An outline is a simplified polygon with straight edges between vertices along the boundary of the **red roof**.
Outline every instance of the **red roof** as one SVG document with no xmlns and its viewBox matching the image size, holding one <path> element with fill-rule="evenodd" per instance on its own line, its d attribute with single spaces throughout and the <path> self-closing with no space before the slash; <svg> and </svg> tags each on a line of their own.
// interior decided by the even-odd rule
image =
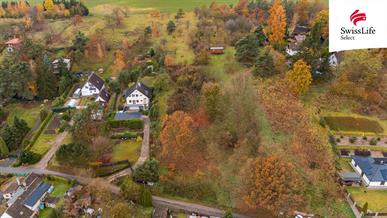
<svg viewBox="0 0 387 218">
<path fill-rule="evenodd" d="M 15 45 L 20 43 L 22 41 L 18 38 L 14 38 L 10 40 L 5 43 L 5 44 L 10 45 Z"/>
</svg>

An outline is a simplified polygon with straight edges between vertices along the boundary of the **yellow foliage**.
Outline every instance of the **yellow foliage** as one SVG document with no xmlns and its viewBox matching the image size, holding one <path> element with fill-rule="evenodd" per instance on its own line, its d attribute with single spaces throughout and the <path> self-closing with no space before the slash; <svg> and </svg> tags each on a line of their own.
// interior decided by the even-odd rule
<svg viewBox="0 0 387 218">
<path fill-rule="evenodd" d="M 287 72 L 287 79 L 291 86 L 293 90 L 296 94 L 301 94 L 308 90 L 311 84 L 312 80 L 311 67 L 305 63 L 302 59 L 301 59 L 296 62 L 291 70 Z"/>
<path fill-rule="evenodd" d="M 44 8 L 49 11 L 53 9 L 54 7 L 54 5 L 53 0 L 45 0 L 43 4 L 44 4 Z"/>
</svg>

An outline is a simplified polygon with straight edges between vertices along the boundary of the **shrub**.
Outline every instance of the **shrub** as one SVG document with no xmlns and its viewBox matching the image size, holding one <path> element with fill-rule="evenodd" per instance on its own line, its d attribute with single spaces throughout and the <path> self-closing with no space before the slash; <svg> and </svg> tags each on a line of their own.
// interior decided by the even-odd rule
<svg viewBox="0 0 387 218">
<path fill-rule="evenodd" d="M 28 150 L 26 150 L 22 152 L 19 158 L 19 159 L 22 165 L 23 164 L 33 164 L 37 163 L 41 159 L 41 155 L 30 151 Z"/>
<path fill-rule="evenodd" d="M 144 164 L 138 167 L 134 172 L 133 177 L 135 181 L 144 182 L 158 182 L 159 180 L 160 172 L 160 168 L 159 163 L 157 160 L 153 159 L 152 160 L 148 160 L 144 162 Z"/>
<path fill-rule="evenodd" d="M 367 137 L 365 136 L 363 136 L 363 140 L 367 140 Z"/>
<path fill-rule="evenodd" d="M 342 156 L 348 156 L 349 154 L 349 150 L 343 149 L 341 149 L 340 152 Z"/>
<path fill-rule="evenodd" d="M 71 164 L 76 164 L 78 165 L 85 162 L 87 159 L 89 155 L 89 149 L 85 145 L 78 143 L 72 143 L 68 144 L 64 144 L 60 146 L 56 153 L 57 160 L 60 162 L 65 162 Z"/>
<path fill-rule="evenodd" d="M 355 155 L 362 156 L 370 156 L 371 154 L 371 152 L 367 150 L 355 150 Z"/>
<path fill-rule="evenodd" d="M 139 204 L 144 207 L 152 207 L 152 196 L 151 192 L 148 188 L 144 187 L 143 188 L 142 186 L 139 200 Z"/>
<path fill-rule="evenodd" d="M 342 135 L 339 137 L 342 139 L 345 137 Z"/>
<path fill-rule="evenodd" d="M 377 139 L 376 138 L 372 138 L 369 143 L 371 145 L 376 145 L 377 143 Z"/>
<path fill-rule="evenodd" d="M 125 177 L 120 186 L 120 190 L 123 196 L 126 200 L 137 202 L 139 200 L 140 192 L 140 185 L 139 185 L 129 178 L 127 177 Z"/>
<path fill-rule="evenodd" d="M 114 139 L 136 139 L 137 137 L 138 135 L 139 137 L 139 133 L 135 132 L 124 132 L 122 133 L 116 133 L 112 134 L 111 138 Z"/>
<path fill-rule="evenodd" d="M 379 137 L 378 136 L 377 141 L 381 141 L 381 138 Z"/>
<path fill-rule="evenodd" d="M 350 143 L 355 143 L 357 141 L 357 137 L 353 136 L 354 137 L 350 137 L 349 140 Z"/>
<path fill-rule="evenodd" d="M 53 115 L 53 113 L 49 113 L 49 114 L 46 118 L 41 124 L 38 130 L 34 135 L 29 145 L 29 147 L 30 147 L 35 144 L 35 143 L 41 134 L 48 124 L 51 119 Z"/>
<path fill-rule="evenodd" d="M 340 143 L 338 142 L 341 142 L 340 138 L 338 138 L 337 137 L 336 142 Z"/>
<path fill-rule="evenodd" d="M 47 116 L 48 116 L 49 112 L 46 108 L 44 108 L 40 110 L 40 120 L 43 121 L 44 121 Z"/>
<path fill-rule="evenodd" d="M 326 121 L 324 117 L 320 117 L 319 123 L 322 127 L 326 127 L 327 124 Z"/>
</svg>

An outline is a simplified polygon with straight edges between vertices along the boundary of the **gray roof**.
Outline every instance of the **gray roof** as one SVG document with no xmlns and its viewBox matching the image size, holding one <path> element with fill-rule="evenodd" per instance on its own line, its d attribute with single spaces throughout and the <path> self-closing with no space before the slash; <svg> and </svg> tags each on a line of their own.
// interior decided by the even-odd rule
<svg viewBox="0 0 387 218">
<path fill-rule="evenodd" d="M 370 181 L 376 181 L 378 182 L 383 181 L 387 181 L 387 158 L 373 158 L 369 156 L 368 157 L 360 156 L 352 156 L 352 158 L 358 166 L 367 177 Z"/>
<path fill-rule="evenodd" d="M 30 174 L 26 179 L 26 183 L 27 187 L 26 189 L 8 209 L 7 207 L 6 213 L 11 216 L 16 218 L 30 218 L 34 213 L 35 212 L 31 210 L 24 206 L 24 201 L 42 182 L 42 177 L 35 174 Z"/>
<path fill-rule="evenodd" d="M 110 95 L 106 89 L 105 87 L 104 89 L 102 89 L 99 95 L 100 99 L 101 98 L 106 102 L 108 102 L 110 99 Z"/>
<path fill-rule="evenodd" d="M 88 81 L 89 82 L 99 90 L 101 90 L 104 85 L 104 80 L 96 74 L 94 72 L 89 76 Z"/>
<path fill-rule="evenodd" d="M 344 173 L 339 173 L 340 178 L 344 181 L 355 182 L 361 182 L 361 177 L 355 172 L 342 172 Z"/>
<path fill-rule="evenodd" d="M 150 99 L 152 98 L 152 89 L 145 85 L 141 82 L 136 82 L 136 83 L 124 92 L 124 96 L 126 97 L 133 93 L 136 89 L 137 90 L 146 96 Z"/>
<path fill-rule="evenodd" d="M 302 26 L 297 25 L 292 32 L 292 35 L 303 34 L 305 34 L 309 32 L 310 30 L 308 27 Z"/>
<path fill-rule="evenodd" d="M 114 120 L 124 120 L 137 119 L 141 119 L 141 113 L 135 112 L 117 112 L 115 115 Z"/>
</svg>

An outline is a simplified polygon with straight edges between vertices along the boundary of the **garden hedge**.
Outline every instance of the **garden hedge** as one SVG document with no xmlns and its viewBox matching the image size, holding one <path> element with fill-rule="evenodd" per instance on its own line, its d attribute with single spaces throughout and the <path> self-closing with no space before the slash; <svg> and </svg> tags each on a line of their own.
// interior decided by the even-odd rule
<svg viewBox="0 0 387 218">
<path fill-rule="evenodd" d="M 119 120 L 109 119 L 108 122 L 108 127 L 111 128 L 120 128 L 137 129 L 142 129 L 143 127 L 143 122 L 141 119 L 123 120 Z"/>
</svg>

